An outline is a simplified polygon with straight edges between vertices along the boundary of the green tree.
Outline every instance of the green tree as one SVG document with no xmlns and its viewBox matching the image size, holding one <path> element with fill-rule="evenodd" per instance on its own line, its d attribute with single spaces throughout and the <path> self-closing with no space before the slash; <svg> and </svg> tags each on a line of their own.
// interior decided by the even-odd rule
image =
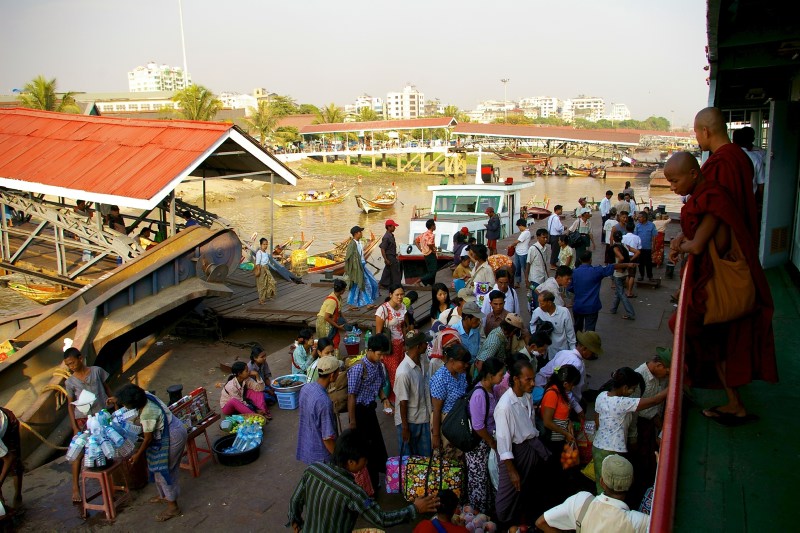
<svg viewBox="0 0 800 533">
<path fill-rule="evenodd" d="M 257 108 L 249 107 L 250 116 L 243 120 L 248 127 L 248 132 L 258 138 L 261 145 L 264 146 L 270 138 L 276 129 L 279 117 L 272 102 L 265 100 L 259 100 Z"/>
<path fill-rule="evenodd" d="M 315 124 L 338 123 L 344 122 L 345 116 L 344 111 L 333 103 L 331 103 L 319 110 L 316 117 L 313 122 Z"/>
<path fill-rule="evenodd" d="M 320 112 L 319 108 L 312 104 L 300 104 L 297 112 L 300 114 L 316 114 Z"/>
<path fill-rule="evenodd" d="M 558 117 L 553 116 L 551 117 L 541 117 L 533 119 L 532 123 L 535 124 L 554 126 L 564 126 L 568 123 L 562 119 Z"/>
<path fill-rule="evenodd" d="M 180 91 L 173 97 L 173 101 L 179 104 L 180 108 L 178 115 L 184 119 L 188 120 L 209 121 L 213 120 L 217 113 L 222 108 L 222 103 L 210 90 L 203 86 L 194 84 Z"/>
<path fill-rule="evenodd" d="M 31 81 L 26 84 L 18 99 L 22 106 L 28 108 L 47 111 L 54 111 L 68 113 L 79 113 L 80 110 L 75 101 L 73 92 L 66 92 L 59 95 L 56 91 L 57 86 L 57 82 L 55 78 L 48 80 L 43 76 L 39 75 Z"/>
<path fill-rule="evenodd" d="M 301 140 L 298 128 L 291 126 L 283 126 L 275 129 L 273 134 L 273 138 L 280 144 L 285 145 L 291 143 L 296 142 Z"/>
<path fill-rule="evenodd" d="M 361 108 L 356 118 L 357 121 L 362 122 L 374 121 L 378 120 L 378 116 L 374 109 L 365 106 Z"/>
<path fill-rule="evenodd" d="M 505 118 L 497 118 L 492 122 L 498 124 L 502 124 L 523 125 L 532 124 L 532 119 L 520 114 L 512 114 Z"/>
<path fill-rule="evenodd" d="M 449 105 L 444 108 L 444 113 L 442 114 L 446 117 L 457 117 L 457 116 L 460 112 L 460 110 L 457 106 L 453 105 Z"/>
<path fill-rule="evenodd" d="M 284 116 L 298 113 L 298 107 L 294 99 L 287 95 L 277 95 L 269 98 L 269 102 L 275 115 L 280 116 Z"/>
</svg>

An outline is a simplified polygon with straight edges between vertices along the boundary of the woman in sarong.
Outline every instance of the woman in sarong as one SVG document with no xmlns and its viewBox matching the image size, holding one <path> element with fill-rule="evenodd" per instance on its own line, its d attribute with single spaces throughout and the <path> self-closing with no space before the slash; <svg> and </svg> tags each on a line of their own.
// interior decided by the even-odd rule
<svg viewBox="0 0 800 533">
<path fill-rule="evenodd" d="M 269 241 L 265 238 L 260 238 L 260 248 L 256 253 L 254 268 L 254 273 L 256 281 L 259 298 L 259 304 L 263 304 L 268 300 L 274 298 L 276 294 L 276 283 L 270 271 L 269 266 L 270 253 L 268 250 Z"/>
<path fill-rule="evenodd" d="M 128 409 L 137 410 L 139 423 L 142 427 L 143 441 L 140 447 L 129 460 L 130 465 L 135 464 L 144 453 L 151 479 L 155 482 L 159 495 L 151 499 L 149 503 L 167 503 L 167 509 L 155 516 L 157 521 L 162 522 L 181 515 L 177 501 L 180 491 L 178 480 L 181 458 L 187 441 L 187 431 L 180 419 L 172 415 L 168 407 L 159 399 L 133 384 L 127 384 L 117 391 L 116 396 L 118 402 Z"/>
<path fill-rule="evenodd" d="M 351 230 L 352 239 L 347 246 L 345 261 L 345 272 L 350 281 L 350 286 L 347 303 L 355 309 L 365 305 L 369 308 L 374 308 L 373 303 L 378 296 L 379 289 L 377 281 L 367 268 L 361 241 L 364 227 L 354 226 Z"/>
<path fill-rule="evenodd" d="M 674 193 L 690 196 L 681 211 L 681 234 L 670 242 L 670 260 L 675 263 L 683 253 L 695 255 L 693 277 L 683 280 L 690 285 L 685 294 L 689 300 L 685 335 L 686 339 L 686 363 L 692 386 L 725 389 L 728 403 L 704 410 L 703 415 L 723 425 L 734 426 L 754 420 L 756 416 L 748 412 L 741 400 L 738 388 L 756 379 L 772 382 L 777 382 L 777 370 L 772 322 L 774 307 L 769 286 L 758 258 L 756 247 L 744 222 L 749 216 L 738 211 L 727 189 L 715 181 L 705 181 L 696 159 L 689 153 L 676 153 L 663 169 Z M 751 312 L 740 318 L 720 323 L 704 324 L 708 294 L 705 286 L 715 274 L 709 249 L 715 245 L 720 257 L 724 257 L 736 239 L 749 268 L 755 290 L 755 305 Z M 676 315 L 672 316 L 670 325 L 674 332 Z"/>
</svg>

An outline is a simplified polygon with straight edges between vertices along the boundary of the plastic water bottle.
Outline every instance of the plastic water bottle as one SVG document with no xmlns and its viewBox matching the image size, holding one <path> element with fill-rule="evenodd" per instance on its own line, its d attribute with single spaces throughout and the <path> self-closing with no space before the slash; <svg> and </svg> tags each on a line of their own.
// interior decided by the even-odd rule
<svg viewBox="0 0 800 533">
<path fill-rule="evenodd" d="M 372 334 L 371 335 L 371 330 L 368 329 L 364 335 L 364 341 L 365 347 L 367 346 L 370 338 L 371 338 Z"/>
<path fill-rule="evenodd" d="M 113 445 L 110 440 L 106 438 L 102 440 L 100 448 L 104 457 L 108 459 L 113 459 L 116 454 L 115 449 Z"/>
<path fill-rule="evenodd" d="M 116 448 L 120 447 L 123 443 L 125 439 L 115 429 L 113 426 L 105 426 L 105 435 L 111 442 L 114 446 Z"/>
<path fill-rule="evenodd" d="M 79 456 L 81 452 L 83 452 L 85 446 L 88 438 L 88 432 L 81 432 L 73 437 L 70 444 L 66 455 L 66 459 L 70 462 L 74 462 Z"/>
</svg>

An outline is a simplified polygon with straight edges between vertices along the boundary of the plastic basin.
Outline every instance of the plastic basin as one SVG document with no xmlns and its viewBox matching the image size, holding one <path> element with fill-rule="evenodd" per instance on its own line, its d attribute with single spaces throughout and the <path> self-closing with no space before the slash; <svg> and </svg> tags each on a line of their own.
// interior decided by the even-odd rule
<svg viewBox="0 0 800 533">
<path fill-rule="evenodd" d="M 223 451 L 231 446 L 236 438 L 236 434 L 232 434 L 217 439 L 211 447 L 219 463 L 226 466 L 241 466 L 249 464 L 255 461 L 260 455 L 260 446 L 244 452 L 232 453 L 223 453 Z"/>
</svg>

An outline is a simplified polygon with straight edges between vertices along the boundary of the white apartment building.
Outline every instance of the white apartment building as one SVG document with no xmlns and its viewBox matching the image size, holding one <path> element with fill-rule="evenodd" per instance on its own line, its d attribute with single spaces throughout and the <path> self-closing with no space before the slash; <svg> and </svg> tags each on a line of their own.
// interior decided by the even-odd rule
<svg viewBox="0 0 800 533">
<path fill-rule="evenodd" d="M 605 115 L 605 103 L 603 99 L 598 97 L 587 97 L 583 95 L 578 96 L 578 97 L 571 99 L 574 118 L 583 118 L 592 122 L 602 119 Z"/>
<path fill-rule="evenodd" d="M 626 104 L 618 103 L 611 103 L 609 107 L 610 111 L 608 115 L 605 118 L 612 121 L 622 121 L 631 119 L 631 112 Z"/>
<path fill-rule="evenodd" d="M 387 119 L 415 119 L 424 115 L 424 110 L 425 104 L 424 93 L 419 92 L 415 86 L 409 84 L 400 92 L 391 92 L 387 94 L 386 101 L 386 113 L 385 115 Z"/>
<path fill-rule="evenodd" d="M 376 114 L 383 115 L 384 103 L 382 98 L 378 97 L 374 97 L 364 94 L 356 98 L 355 102 L 353 105 L 353 109 L 355 113 L 360 113 L 362 108 L 368 108 L 373 110 Z"/>
<path fill-rule="evenodd" d="M 165 108 L 174 109 L 179 109 L 178 103 L 171 100 L 176 92 L 168 91 L 160 91 L 156 92 L 116 93 L 82 93 L 76 96 L 76 100 L 94 102 L 100 114 L 113 113 L 150 112 L 159 111 Z"/>
<path fill-rule="evenodd" d="M 128 76 L 129 92 L 177 91 L 183 89 L 187 86 L 184 82 L 184 73 L 182 67 L 171 67 L 168 65 L 159 65 L 154 62 L 150 62 L 145 66 L 138 66 L 132 71 L 128 72 Z M 191 77 L 187 72 L 187 78 L 188 86 L 192 84 Z"/>
<path fill-rule="evenodd" d="M 249 108 L 257 108 L 258 104 L 258 99 L 254 96 L 246 94 L 227 92 L 223 92 L 216 96 L 223 103 L 223 108 L 236 109 L 245 109 L 249 115 Z"/>
<path fill-rule="evenodd" d="M 563 102 L 557 98 L 548 96 L 540 96 L 521 99 L 519 103 L 520 108 L 525 111 L 525 115 L 531 118 L 541 117 L 546 118 L 559 115 L 559 111 L 563 106 Z M 531 110 L 539 110 L 535 113 Z M 530 116 L 535 114 L 536 117 Z"/>
</svg>

